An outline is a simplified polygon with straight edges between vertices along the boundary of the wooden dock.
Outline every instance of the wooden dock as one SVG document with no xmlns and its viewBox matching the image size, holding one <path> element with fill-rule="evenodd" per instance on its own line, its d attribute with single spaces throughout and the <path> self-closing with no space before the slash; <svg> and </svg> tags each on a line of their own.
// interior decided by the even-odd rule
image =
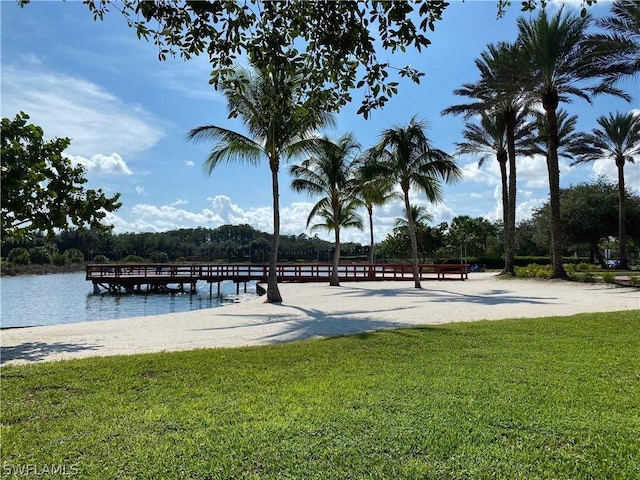
<svg viewBox="0 0 640 480">
<path fill-rule="evenodd" d="M 92 281 L 95 293 L 106 292 L 110 293 L 175 292 L 196 292 L 197 281 L 208 282 L 210 295 L 215 282 L 219 294 L 221 281 L 233 281 L 236 285 L 236 290 L 239 294 L 240 284 L 244 284 L 244 292 L 249 281 L 267 282 L 268 264 L 95 264 L 86 266 L 86 281 Z M 342 264 L 337 268 L 340 282 L 365 281 L 404 281 L 413 280 L 412 264 Z M 313 282 L 330 281 L 332 264 L 278 264 L 277 269 L 277 282 Z M 454 279 L 463 280 L 467 279 L 470 266 L 466 264 L 420 264 L 421 279 Z"/>
</svg>

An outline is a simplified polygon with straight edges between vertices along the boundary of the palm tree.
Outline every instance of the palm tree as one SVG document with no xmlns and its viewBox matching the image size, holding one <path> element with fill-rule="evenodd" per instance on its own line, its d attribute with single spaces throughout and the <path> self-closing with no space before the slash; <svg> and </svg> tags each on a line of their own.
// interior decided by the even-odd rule
<svg viewBox="0 0 640 480">
<path fill-rule="evenodd" d="M 411 205 L 411 215 L 413 218 L 415 224 L 422 224 L 426 225 L 428 222 L 433 220 L 433 217 L 424 206 L 420 205 Z M 408 228 L 408 221 L 409 215 L 405 215 L 405 217 L 400 217 L 395 220 L 394 225 L 394 229 L 399 229 Z"/>
<path fill-rule="evenodd" d="M 597 64 L 604 72 L 611 71 L 603 76 L 604 83 L 614 84 L 628 75 L 636 75 L 640 70 L 640 2 L 633 0 L 617 0 L 611 4 L 611 15 L 596 20 L 596 24 L 607 31 L 606 33 L 595 33 L 588 35 L 585 43 L 589 45 L 591 61 Z"/>
<path fill-rule="evenodd" d="M 550 247 L 553 279 L 566 277 L 562 256 L 562 229 L 560 215 L 560 179 L 558 157 L 559 142 L 558 129 L 558 107 L 561 102 L 568 102 L 571 96 L 576 96 L 590 102 L 592 94 L 607 93 L 630 99 L 628 95 L 609 84 L 601 83 L 596 85 L 594 81 L 611 73 L 610 69 L 606 71 L 596 62 L 589 61 L 592 57 L 589 52 L 593 46 L 585 43 L 587 29 L 591 22 L 591 17 L 587 14 L 582 17 L 570 14 L 565 15 L 562 7 L 552 18 L 548 18 L 546 10 L 542 10 L 537 17 L 529 20 L 521 17 L 517 20 L 519 36 L 517 41 L 526 67 L 521 72 L 521 80 L 525 87 L 541 103 L 545 113 L 548 132 L 547 141 L 547 165 L 549 181 L 550 215 L 551 238 Z"/>
<path fill-rule="evenodd" d="M 198 141 L 214 141 L 214 146 L 205 162 L 205 166 L 209 174 L 221 163 L 239 161 L 255 166 L 266 160 L 270 167 L 273 198 L 273 233 L 268 273 L 267 302 L 281 302 L 282 298 L 278 286 L 276 272 L 280 231 L 278 174 L 281 160 L 287 160 L 316 150 L 318 146 L 318 140 L 310 137 L 310 133 L 321 126 L 332 122 L 332 117 L 314 108 L 293 108 L 301 103 L 300 79 L 276 74 L 264 75 L 260 72 L 237 68 L 231 78 L 225 82 L 222 91 L 228 101 L 229 117 L 240 117 L 248 131 L 248 135 L 214 125 L 205 125 L 197 127 L 188 132 L 188 138 Z"/>
<path fill-rule="evenodd" d="M 411 215 L 414 221 L 419 258 L 421 263 L 425 263 L 426 254 L 433 253 L 434 247 L 434 233 L 437 229 L 428 225 L 428 222 L 432 221 L 433 217 L 428 211 L 426 207 L 421 205 L 411 204 Z M 393 230 L 393 236 L 403 236 L 407 239 L 409 238 L 409 229 L 408 216 L 405 211 L 404 216 L 395 218 Z M 403 242 L 406 244 L 407 240 Z"/>
<path fill-rule="evenodd" d="M 433 148 L 425 132 L 428 126 L 426 121 L 417 119 L 414 115 L 406 126 L 397 126 L 384 130 L 381 134 L 377 144 L 373 149 L 372 154 L 377 161 L 372 170 L 376 176 L 386 176 L 390 178 L 394 178 L 402 190 L 409 228 L 412 252 L 412 258 L 414 282 L 416 288 L 421 288 L 418 261 L 418 252 L 415 226 L 409 194 L 411 186 L 416 186 L 425 193 L 429 201 L 436 202 L 442 198 L 441 181 L 448 182 L 458 180 L 462 175 L 461 171 L 457 166 L 451 156 L 441 150 Z"/>
<path fill-rule="evenodd" d="M 398 192 L 394 191 L 395 186 L 393 179 L 381 176 L 369 178 L 367 172 L 371 164 L 375 160 L 368 156 L 369 151 L 360 157 L 356 173 L 356 177 L 357 189 L 356 194 L 365 208 L 368 214 L 370 238 L 369 261 L 372 265 L 375 261 L 375 246 L 373 222 L 373 206 L 383 206 L 390 201 L 403 198 Z"/>
<path fill-rule="evenodd" d="M 517 45 L 502 42 L 496 45 L 490 43 L 487 48 L 475 62 L 481 77 L 478 82 L 466 84 L 461 88 L 454 90 L 455 94 L 475 99 L 472 103 L 457 105 L 444 109 L 443 114 L 463 114 L 467 120 L 476 115 L 488 115 L 494 117 L 491 121 L 493 125 L 487 125 L 494 136 L 503 132 L 507 155 L 498 159 L 499 162 L 509 160 L 507 164 L 501 164 L 505 255 L 505 264 L 504 273 L 514 275 L 515 230 L 516 196 L 517 189 L 516 172 L 516 151 L 517 133 L 528 112 L 528 99 L 518 81 L 521 68 L 521 55 Z M 509 175 L 505 174 L 508 165 Z"/>
<path fill-rule="evenodd" d="M 618 176 L 618 202 L 619 208 L 618 223 L 620 251 L 620 267 L 624 269 L 628 268 L 628 261 L 626 231 L 625 184 L 624 167 L 627 162 L 634 163 L 636 158 L 640 158 L 640 115 L 631 112 L 626 114 L 618 113 L 598 117 L 597 122 L 601 128 L 594 129 L 592 133 L 583 136 L 581 140 L 582 150 L 578 152 L 580 156 L 574 164 L 608 158 L 614 160 L 617 168 Z"/>
<path fill-rule="evenodd" d="M 576 154 L 583 151 L 583 134 L 576 131 L 578 117 L 574 115 L 570 115 L 564 109 L 560 109 L 557 114 L 558 132 L 558 156 L 573 160 Z M 534 116 L 534 127 L 525 132 L 522 138 L 523 149 L 523 153 L 528 156 L 539 155 L 546 157 L 548 153 L 548 146 L 547 141 L 549 133 L 546 114 L 537 111 Z"/>
<path fill-rule="evenodd" d="M 483 112 L 480 121 L 480 125 L 470 122 L 466 123 L 462 135 L 466 141 L 456 143 L 456 154 L 479 154 L 478 168 L 482 167 L 485 161 L 493 155 L 497 161 L 500 171 L 500 176 L 502 187 L 502 221 L 505 226 L 509 223 L 509 201 L 507 177 L 507 165 L 508 155 L 506 141 L 506 127 L 503 115 L 493 115 Z M 513 267 L 513 262 L 509 262 L 510 255 L 505 255 L 505 264 L 504 273 L 508 273 Z M 505 237 L 505 246 L 508 243 Z"/>
<path fill-rule="evenodd" d="M 290 174 L 295 177 L 291 184 L 293 189 L 299 192 L 305 191 L 311 194 L 325 195 L 313 206 L 307 220 L 307 227 L 316 215 L 326 220 L 322 223 L 314 225 L 312 229 L 323 228 L 334 232 L 335 245 L 330 282 L 330 286 L 339 286 L 338 268 L 340 255 L 340 232 L 342 227 L 353 227 L 362 228 L 362 220 L 354 211 L 360 204 L 355 194 L 356 183 L 354 178 L 356 158 L 354 154 L 359 150 L 360 145 L 350 133 L 339 138 L 335 143 L 325 138 L 322 143 L 322 148 L 315 155 L 304 161 L 299 165 L 290 166 Z"/>
</svg>

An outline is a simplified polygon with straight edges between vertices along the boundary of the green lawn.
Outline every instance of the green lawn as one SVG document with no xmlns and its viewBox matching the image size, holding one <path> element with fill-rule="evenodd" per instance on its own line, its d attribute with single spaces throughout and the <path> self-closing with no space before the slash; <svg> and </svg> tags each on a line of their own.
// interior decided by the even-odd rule
<svg viewBox="0 0 640 480">
<path fill-rule="evenodd" d="M 2 477 L 10 477 L 21 471 L 43 478 L 62 478 L 64 473 L 78 474 L 74 478 L 119 479 L 355 478 L 426 479 L 486 478 L 525 479 L 640 479 L 640 311 L 536 319 L 470 323 L 398 330 L 256 348 L 227 349 L 88 359 L 1 369 Z"/>
</svg>

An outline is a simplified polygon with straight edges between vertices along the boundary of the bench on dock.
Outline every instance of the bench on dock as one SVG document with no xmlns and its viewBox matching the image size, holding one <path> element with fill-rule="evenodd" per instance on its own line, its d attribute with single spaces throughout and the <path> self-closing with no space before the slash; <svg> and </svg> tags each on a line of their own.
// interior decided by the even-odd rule
<svg viewBox="0 0 640 480">
<path fill-rule="evenodd" d="M 438 280 L 444 280 L 446 274 L 460 275 L 460 280 L 464 280 L 468 279 L 468 274 L 470 269 L 468 264 L 438 264 L 434 266 Z"/>
</svg>

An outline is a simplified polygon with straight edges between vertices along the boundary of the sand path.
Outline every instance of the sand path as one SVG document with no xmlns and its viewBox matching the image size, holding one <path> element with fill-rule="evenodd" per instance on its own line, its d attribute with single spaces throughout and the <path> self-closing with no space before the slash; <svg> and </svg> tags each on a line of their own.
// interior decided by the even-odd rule
<svg viewBox="0 0 640 480">
<path fill-rule="evenodd" d="M 340 287 L 330 287 L 326 284 L 281 284 L 282 304 L 265 304 L 263 298 L 256 298 L 246 302 L 204 310 L 135 318 L 1 330 L 0 335 L 1 365 L 112 355 L 270 344 L 316 337 L 325 337 L 384 329 L 465 321 L 571 315 L 576 313 L 633 310 L 640 310 L 640 290 L 601 284 L 585 284 L 557 281 L 501 279 L 490 273 L 472 273 L 468 281 L 424 281 L 422 290 L 414 289 L 412 282 L 371 282 L 345 283 Z"/>
</svg>

